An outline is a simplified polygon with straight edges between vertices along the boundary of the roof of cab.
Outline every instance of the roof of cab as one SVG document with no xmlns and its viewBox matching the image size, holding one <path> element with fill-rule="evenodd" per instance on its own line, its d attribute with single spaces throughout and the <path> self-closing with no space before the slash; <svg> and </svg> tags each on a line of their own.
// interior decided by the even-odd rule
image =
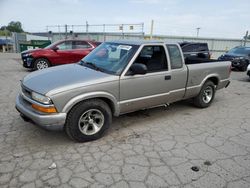
<svg viewBox="0 0 250 188">
<path fill-rule="evenodd" d="M 155 43 L 164 44 L 167 42 L 160 40 L 132 40 L 134 41 L 130 40 L 116 40 L 112 41 L 106 41 L 109 42 L 122 44 L 131 45 L 139 45 L 148 44 Z"/>
</svg>

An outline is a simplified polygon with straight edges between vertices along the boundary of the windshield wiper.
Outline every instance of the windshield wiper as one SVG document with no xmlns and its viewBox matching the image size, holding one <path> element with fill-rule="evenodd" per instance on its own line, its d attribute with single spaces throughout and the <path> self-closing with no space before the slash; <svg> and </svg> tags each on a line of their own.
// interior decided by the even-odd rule
<svg viewBox="0 0 250 188">
<path fill-rule="evenodd" d="M 81 60 L 82 64 L 83 65 L 87 65 L 87 67 L 91 67 L 97 71 L 102 71 L 102 69 L 91 62 L 86 62 Z"/>
</svg>

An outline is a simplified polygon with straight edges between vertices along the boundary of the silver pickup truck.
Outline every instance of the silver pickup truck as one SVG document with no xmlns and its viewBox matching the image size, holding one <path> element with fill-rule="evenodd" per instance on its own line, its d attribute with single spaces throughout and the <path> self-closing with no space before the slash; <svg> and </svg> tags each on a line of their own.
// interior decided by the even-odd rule
<svg viewBox="0 0 250 188">
<path fill-rule="evenodd" d="M 100 138 L 112 122 L 112 116 L 116 116 L 141 109 L 145 109 L 178 101 L 192 98 L 196 106 L 202 108 L 208 107 L 214 99 L 215 91 L 228 86 L 230 82 L 231 62 L 227 61 L 216 61 L 202 58 L 184 59 L 180 46 L 177 44 L 170 44 L 160 41 L 115 41 L 103 43 L 77 64 L 65 65 L 34 72 L 26 76 L 21 82 L 21 91 L 16 100 L 16 108 L 20 113 L 24 120 L 28 120 L 47 129 L 60 129 L 64 128 L 69 137 L 79 142 L 92 140 Z"/>
</svg>

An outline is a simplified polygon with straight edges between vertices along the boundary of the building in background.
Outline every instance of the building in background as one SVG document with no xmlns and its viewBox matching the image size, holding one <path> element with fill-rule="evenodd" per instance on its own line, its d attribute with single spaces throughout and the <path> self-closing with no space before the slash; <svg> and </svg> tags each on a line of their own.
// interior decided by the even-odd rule
<svg viewBox="0 0 250 188">
<path fill-rule="evenodd" d="M 9 38 L 3 37 L 0 36 L 0 52 L 13 52 L 14 50 L 13 46 L 13 42 L 12 38 L 8 37 Z"/>
</svg>

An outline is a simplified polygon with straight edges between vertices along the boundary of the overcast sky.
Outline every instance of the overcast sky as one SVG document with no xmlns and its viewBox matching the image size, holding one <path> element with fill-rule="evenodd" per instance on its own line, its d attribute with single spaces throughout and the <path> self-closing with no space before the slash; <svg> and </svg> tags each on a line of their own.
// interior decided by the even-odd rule
<svg viewBox="0 0 250 188">
<path fill-rule="evenodd" d="M 150 25 L 152 18 L 154 21 L 154 34 L 188 36 L 196 36 L 196 28 L 200 26 L 200 37 L 242 38 L 246 31 L 250 29 L 250 0 L 0 0 L 0 26 L 6 25 L 12 20 L 21 22 L 25 31 L 33 32 L 46 31 L 46 25 L 62 25 L 66 24 L 73 25 L 84 25 L 87 20 L 89 24 L 107 24 L 144 23 L 144 30 L 147 35 L 150 31 Z"/>
</svg>

